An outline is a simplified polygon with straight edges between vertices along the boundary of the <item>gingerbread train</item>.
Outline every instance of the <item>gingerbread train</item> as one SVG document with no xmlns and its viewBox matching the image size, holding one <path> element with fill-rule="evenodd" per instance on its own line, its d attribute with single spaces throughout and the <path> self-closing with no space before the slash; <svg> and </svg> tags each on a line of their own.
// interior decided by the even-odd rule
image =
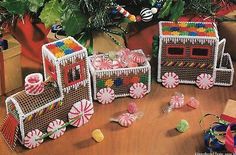
<svg viewBox="0 0 236 155">
<path fill-rule="evenodd" d="M 233 81 L 234 69 L 232 63 L 231 57 L 228 53 L 224 53 L 224 49 L 226 41 L 225 39 L 219 40 L 218 32 L 215 24 L 208 22 L 175 22 L 165 21 L 159 23 L 160 38 L 159 42 L 158 65 L 158 72 L 157 81 L 162 83 L 166 88 L 172 88 L 176 87 L 179 83 L 190 84 L 196 84 L 199 88 L 204 89 L 210 89 L 213 85 L 224 86 L 231 86 Z"/>
<path fill-rule="evenodd" d="M 47 44 L 42 47 L 44 74 L 45 82 L 40 74 L 31 74 L 26 77 L 25 90 L 19 92 L 11 96 L 6 99 L 7 116 L 1 128 L 1 132 L 5 140 L 12 149 L 14 148 L 17 139 L 26 147 L 30 149 L 34 148 L 40 145 L 46 137 L 56 139 L 63 135 L 68 125 L 71 125 L 76 127 L 80 127 L 89 121 L 94 112 L 92 99 L 89 69 L 88 66 L 88 57 L 86 49 L 81 45 L 75 41 L 72 37 L 68 37 L 68 38 Z"/>
</svg>

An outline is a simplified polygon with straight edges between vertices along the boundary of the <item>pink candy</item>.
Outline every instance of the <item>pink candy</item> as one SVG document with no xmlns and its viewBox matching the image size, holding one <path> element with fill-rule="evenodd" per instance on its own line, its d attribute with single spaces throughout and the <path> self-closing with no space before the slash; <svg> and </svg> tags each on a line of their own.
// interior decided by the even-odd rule
<svg viewBox="0 0 236 155">
<path fill-rule="evenodd" d="M 128 108 L 127 111 L 131 114 L 132 114 L 136 113 L 138 109 L 136 103 L 132 102 L 128 104 Z"/>
<path fill-rule="evenodd" d="M 186 104 L 191 107 L 195 109 L 198 108 L 198 107 L 200 103 L 198 100 L 193 97 L 192 96 Z"/>
</svg>

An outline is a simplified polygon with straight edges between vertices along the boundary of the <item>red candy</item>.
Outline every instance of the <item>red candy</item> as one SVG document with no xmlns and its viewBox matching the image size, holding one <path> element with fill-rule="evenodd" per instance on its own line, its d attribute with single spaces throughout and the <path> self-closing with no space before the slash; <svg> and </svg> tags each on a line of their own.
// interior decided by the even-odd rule
<svg viewBox="0 0 236 155">
<path fill-rule="evenodd" d="M 200 103 L 198 100 L 193 97 L 192 96 L 186 104 L 192 108 L 196 109 L 196 107 L 197 109 Z"/>
<path fill-rule="evenodd" d="M 127 111 L 131 114 L 132 114 L 136 113 L 138 109 L 136 103 L 132 102 L 128 104 L 128 108 Z"/>
</svg>

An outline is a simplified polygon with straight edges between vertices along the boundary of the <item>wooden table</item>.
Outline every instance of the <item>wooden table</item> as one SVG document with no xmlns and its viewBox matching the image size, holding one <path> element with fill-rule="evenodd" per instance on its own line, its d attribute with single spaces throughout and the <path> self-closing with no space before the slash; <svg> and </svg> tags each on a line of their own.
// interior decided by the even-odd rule
<svg viewBox="0 0 236 155">
<path fill-rule="evenodd" d="M 206 113 L 213 113 L 219 115 L 222 113 L 227 100 L 232 99 L 236 100 L 236 80 L 234 80 L 234 85 L 231 87 L 218 87 L 216 86 L 209 90 L 201 90 L 192 85 L 181 85 L 174 89 L 167 89 L 163 87 L 154 80 L 157 78 L 153 78 L 152 89 L 150 93 L 144 98 L 137 100 L 132 99 L 128 97 L 116 99 L 112 104 L 106 105 L 101 105 L 94 101 L 95 113 L 89 122 L 85 125 L 79 128 L 69 127 L 63 136 L 56 140 L 52 140 L 48 139 L 36 149 L 30 150 L 18 144 L 15 151 L 10 150 L 2 138 L 0 138 L 0 154 L 4 155 L 11 154 L 21 154 L 28 155 L 32 154 L 47 155 L 53 154 L 62 155 L 78 154 L 79 155 L 188 155 L 193 154 L 196 152 L 204 152 L 203 132 L 199 125 L 199 119 Z M 140 111 L 144 112 L 144 117 L 138 120 L 129 128 L 124 128 L 115 123 L 108 122 L 110 118 L 116 116 L 121 113 L 126 111 L 129 102 L 136 102 Z M 196 97 L 200 102 L 200 107 L 194 110 L 186 106 L 178 110 L 173 111 L 167 114 L 163 114 L 161 108 L 167 104 L 171 96 L 176 92 L 183 92 L 187 101 L 192 96 Z M 178 133 L 175 129 L 176 124 L 182 119 L 186 119 L 190 125 L 190 129 L 185 133 Z M 105 137 L 104 141 L 97 143 L 91 138 L 91 132 L 97 128 L 101 129 Z M 0 123 L 1 125 L 6 114 L 5 105 L 1 105 L 0 110 Z M 23 59 L 24 63 L 27 59 Z"/>
</svg>

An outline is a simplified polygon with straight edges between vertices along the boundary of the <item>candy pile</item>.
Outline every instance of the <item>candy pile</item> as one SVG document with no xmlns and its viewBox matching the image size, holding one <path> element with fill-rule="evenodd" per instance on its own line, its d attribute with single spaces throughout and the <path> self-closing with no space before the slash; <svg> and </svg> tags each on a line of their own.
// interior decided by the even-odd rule
<svg viewBox="0 0 236 155">
<path fill-rule="evenodd" d="M 47 45 L 47 49 L 53 54 L 55 55 L 55 57 L 59 58 L 72 53 L 75 52 L 79 51 L 83 48 L 80 46 L 75 42 L 72 39 L 68 38 L 64 40 L 63 40 Z"/>
<path fill-rule="evenodd" d="M 134 51 L 132 51 L 126 48 L 127 49 L 123 49 L 115 53 L 116 52 L 111 52 L 107 54 L 101 55 L 95 55 L 91 58 L 91 62 L 93 66 L 96 70 L 103 70 L 112 69 L 125 68 L 136 67 L 144 65 L 146 58 L 144 54 L 140 52 Z"/>
<path fill-rule="evenodd" d="M 34 74 L 30 74 L 26 76 L 25 81 L 25 90 L 28 95 L 37 95 L 41 94 L 44 90 L 44 88 L 43 77 L 41 73 L 32 73 Z"/>
</svg>

